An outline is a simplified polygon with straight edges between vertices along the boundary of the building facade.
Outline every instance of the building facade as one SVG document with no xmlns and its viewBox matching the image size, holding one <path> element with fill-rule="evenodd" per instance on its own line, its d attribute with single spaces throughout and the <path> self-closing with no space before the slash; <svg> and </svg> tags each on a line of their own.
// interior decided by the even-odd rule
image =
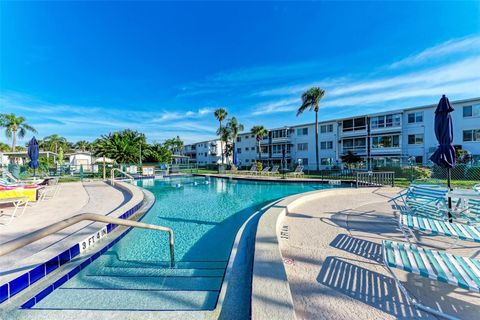
<svg viewBox="0 0 480 320">
<path fill-rule="evenodd" d="M 221 153 L 222 147 L 222 142 L 218 139 L 212 140 L 204 141 L 192 144 L 185 145 L 183 151 L 183 155 L 188 157 L 190 163 L 194 163 L 202 165 L 222 164 L 222 157 Z M 224 163 L 230 163 L 232 159 L 229 157 L 228 159 L 224 159 Z M 226 143 L 223 143 L 224 148 Z"/>
<path fill-rule="evenodd" d="M 319 122 L 319 168 L 326 169 L 342 167 L 342 156 L 350 151 L 362 159 L 361 166 L 368 168 L 405 165 L 413 162 L 423 165 L 429 165 L 429 158 L 438 145 L 434 132 L 434 112 L 437 104 L 425 106 L 406 108 Z M 292 167 L 298 164 L 302 164 L 308 169 L 316 169 L 315 138 L 315 123 L 304 124 L 270 129 L 267 136 L 260 141 L 260 154 L 258 154 L 257 139 L 250 133 L 243 133 L 238 136 L 235 146 L 236 161 L 238 166 L 247 167 L 256 161 L 260 160 L 267 165 L 281 164 L 284 158 L 287 166 Z M 456 149 L 461 149 L 469 152 L 473 162 L 480 163 L 480 98 L 469 99 L 451 102 L 455 110 L 452 114 L 454 129 L 454 139 L 453 143 Z"/>
</svg>

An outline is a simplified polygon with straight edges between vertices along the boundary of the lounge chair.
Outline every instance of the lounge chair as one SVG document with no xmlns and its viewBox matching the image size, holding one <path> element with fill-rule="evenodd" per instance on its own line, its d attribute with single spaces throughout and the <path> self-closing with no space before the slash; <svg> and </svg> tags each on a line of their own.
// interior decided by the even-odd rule
<svg viewBox="0 0 480 320">
<path fill-rule="evenodd" d="M 5 226 L 11 223 L 15 217 L 17 212 L 19 208 L 23 205 L 23 208 L 21 212 L 18 216 L 19 217 L 23 215 L 26 209 L 29 199 L 28 197 L 22 197 L 24 196 L 20 197 L 4 198 L 0 199 L 0 204 L 11 204 L 15 207 L 10 217 L 9 221 L 5 224 L 0 224 L 0 226 Z M 3 215 L 3 210 L 0 214 L 1 215 Z"/>
<path fill-rule="evenodd" d="M 270 167 L 266 166 L 268 167 L 263 168 L 261 171 L 257 171 L 256 174 L 260 175 L 264 175 L 268 174 L 268 173 L 270 169 Z"/>
<path fill-rule="evenodd" d="M 406 298 L 409 302 L 419 309 L 442 317 L 453 318 L 440 311 L 423 305 L 409 295 L 406 289 L 392 270 L 394 268 L 417 274 L 421 276 L 460 287 L 461 288 L 478 293 L 480 284 L 480 261 L 475 259 L 467 258 L 450 254 L 446 252 L 427 249 L 415 245 L 384 240 L 383 243 L 383 259 L 385 265 Z"/>
<path fill-rule="evenodd" d="M 304 166 L 302 165 L 298 165 L 294 171 L 287 174 L 287 175 L 296 176 L 303 176 L 304 174 L 303 170 Z"/>
<path fill-rule="evenodd" d="M 393 202 L 397 208 L 399 208 L 402 213 L 419 214 L 428 217 L 435 217 L 438 219 L 443 219 L 450 210 L 449 210 L 446 196 L 448 192 L 448 188 L 432 187 L 428 187 L 424 185 L 413 185 L 396 197 L 392 198 L 389 202 Z"/>
<path fill-rule="evenodd" d="M 245 170 L 239 171 L 239 173 L 252 174 L 258 173 L 257 172 L 257 165 L 255 164 L 253 164 L 249 170 Z"/>
<path fill-rule="evenodd" d="M 267 173 L 267 175 L 271 175 L 278 174 L 279 172 L 279 166 L 277 165 L 278 166 L 273 166 L 271 170 Z"/>
<path fill-rule="evenodd" d="M 472 189 L 475 191 L 480 193 L 480 184 L 477 184 L 473 186 Z"/>
<path fill-rule="evenodd" d="M 467 241 L 478 242 L 480 243 L 480 226 L 473 226 L 460 223 L 444 221 L 415 215 L 405 214 L 401 214 L 399 217 L 399 227 L 408 242 L 411 243 L 410 239 L 407 234 L 407 231 L 415 240 L 416 237 L 412 230 L 433 235 L 439 235 Z"/>
<path fill-rule="evenodd" d="M 60 185 L 58 181 L 58 178 L 54 179 L 52 179 L 48 181 L 48 183 L 45 187 L 40 190 L 41 193 L 39 197 L 39 202 L 54 198 L 58 193 L 60 189 Z"/>
</svg>

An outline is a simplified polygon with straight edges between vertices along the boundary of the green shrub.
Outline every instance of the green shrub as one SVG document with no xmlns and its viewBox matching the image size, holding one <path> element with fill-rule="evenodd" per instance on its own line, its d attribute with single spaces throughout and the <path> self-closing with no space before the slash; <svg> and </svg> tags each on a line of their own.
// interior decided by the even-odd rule
<svg viewBox="0 0 480 320">
<path fill-rule="evenodd" d="M 258 162 L 260 161 L 256 162 L 256 167 L 257 171 L 261 171 L 263 170 L 263 166 L 262 162 Z"/>
</svg>

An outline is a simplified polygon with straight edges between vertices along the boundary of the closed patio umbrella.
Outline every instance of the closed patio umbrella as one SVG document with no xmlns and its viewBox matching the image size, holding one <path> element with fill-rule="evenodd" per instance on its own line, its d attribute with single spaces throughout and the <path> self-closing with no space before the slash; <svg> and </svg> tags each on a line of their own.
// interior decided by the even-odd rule
<svg viewBox="0 0 480 320">
<path fill-rule="evenodd" d="M 435 111 L 435 124 L 434 128 L 436 137 L 438 141 L 439 145 L 435 152 L 431 155 L 430 160 L 439 166 L 447 169 L 447 184 L 449 189 L 451 190 L 451 170 L 456 164 L 455 150 L 452 144 L 453 142 L 453 124 L 451 114 L 454 110 L 447 97 L 443 95 L 439 102 Z M 452 208 L 451 199 L 449 196 L 448 201 L 449 208 Z"/>
<path fill-rule="evenodd" d="M 27 153 L 30 159 L 29 166 L 30 168 L 34 169 L 34 178 L 36 174 L 36 169 L 39 168 L 39 161 L 38 163 L 39 155 L 39 146 L 38 142 L 34 136 L 29 142 L 28 147 Z"/>
</svg>

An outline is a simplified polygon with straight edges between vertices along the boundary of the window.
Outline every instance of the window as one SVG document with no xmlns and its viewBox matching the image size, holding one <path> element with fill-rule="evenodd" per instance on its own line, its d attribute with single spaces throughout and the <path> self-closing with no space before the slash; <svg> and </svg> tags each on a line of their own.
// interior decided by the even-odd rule
<svg viewBox="0 0 480 320">
<path fill-rule="evenodd" d="M 399 139 L 399 135 L 389 135 L 385 136 L 380 136 L 372 137 L 372 148 L 397 148 L 400 146 Z"/>
<path fill-rule="evenodd" d="M 320 165 L 331 165 L 333 161 L 333 159 L 331 158 L 320 158 Z"/>
<path fill-rule="evenodd" d="M 308 135 L 308 128 L 297 128 L 297 136 L 304 136 Z"/>
<path fill-rule="evenodd" d="M 410 134 L 412 135 L 408 135 L 408 143 L 409 145 L 418 144 L 423 144 L 423 138 L 424 138 L 423 134 Z"/>
<path fill-rule="evenodd" d="M 423 164 L 423 156 L 415 156 L 415 162 L 418 164 Z"/>
<path fill-rule="evenodd" d="M 408 114 L 408 122 L 409 124 L 414 123 L 419 123 L 423 122 L 423 112 L 413 112 Z"/>
<path fill-rule="evenodd" d="M 308 165 L 308 158 L 299 158 L 297 162 L 302 165 Z"/>
<path fill-rule="evenodd" d="M 297 150 L 300 151 L 308 151 L 308 143 L 299 143 L 297 146 Z"/>
<path fill-rule="evenodd" d="M 272 138 L 284 138 L 289 136 L 287 132 L 287 130 L 283 129 L 279 129 L 281 130 L 274 130 L 272 133 Z"/>
<path fill-rule="evenodd" d="M 239 142 L 241 142 L 241 137 L 237 137 L 236 141 Z"/>
<path fill-rule="evenodd" d="M 328 124 L 326 125 L 321 125 L 320 128 L 320 132 L 323 133 L 333 132 L 333 124 Z"/>
<path fill-rule="evenodd" d="M 246 146 L 245 151 L 249 151 L 249 148 L 247 147 Z"/>
<path fill-rule="evenodd" d="M 478 105 L 464 106 L 463 109 L 463 117 L 480 117 L 480 104 L 476 104 Z"/>
<path fill-rule="evenodd" d="M 470 130 L 464 130 L 463 133 L 463 141 L 466 142 L 480 142 L 480 129 L 472 129 Z"/>
<path fill-rule="evenodd" d="M 320 142 L 320 149 L 322 150 L 333 149 L 333 141 L 324 141 Z"/>
<path fill-rule="evenodd" d="M 241 148 L 237 148 L 237 154 L 240 154 L 242 150 Z"/>
<path fill-rule="evenodd" d="M 344 139 L 342 143 L 343 143 L 343 150 L 346 151 L 365 151 L 366 147 L 366 138 L 356 138 L 354 139 Z"/>
<path fill-rule="evenodd" d="M 366 118 L 364 117 L 360 117 L 362 118 L 357 118 L 346 120 L 343 121 L 343 131 L 345 132 L 359 130 L 365 130 L 366 128 Z"/>
<path fill-rule="evenodd" d="M 372 117 L 370 121 L 371 127 L 373 129 L 385 128 L 394 127 L 399 127 L 401 124 L 401 114 L 396 114 L 392 115 L 384 115 L 380 116 Z"/>
</svg>

